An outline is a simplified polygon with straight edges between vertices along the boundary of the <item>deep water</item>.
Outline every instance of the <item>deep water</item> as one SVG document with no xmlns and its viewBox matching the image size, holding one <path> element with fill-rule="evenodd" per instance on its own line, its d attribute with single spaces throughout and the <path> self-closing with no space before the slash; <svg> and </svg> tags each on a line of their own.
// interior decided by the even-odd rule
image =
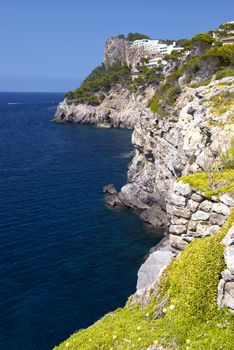
<svg viewBox="0 0 234 350">
<path fill-rule="evenodd" d="M 55 124 L 49 121 L 54 114 L 57 103 L 63 98 L 63 94 L 39 93 L 0 93 L 0 261 L 0 348 L 6 350 L 45 350 L 50 349 L 80 328 L 86 327 L 109 311 L 123 305 L 130 294 L 134 292 L 136 281 L 137 271 L 149 249 L 161 239 L 161 232 L 154 232 L 146 228 L 136 215 L 129 210 L 109 210 L 105 205 L 103 198 L 102 187 L 109 183 L 114 183 L 119 187 L 124 184 L 129 160 L 128 153 L 132 149 L 130 140 L 131 132 L 127 130 L 102 129 L 91 126 L 68 124 Z"/>
</svg>

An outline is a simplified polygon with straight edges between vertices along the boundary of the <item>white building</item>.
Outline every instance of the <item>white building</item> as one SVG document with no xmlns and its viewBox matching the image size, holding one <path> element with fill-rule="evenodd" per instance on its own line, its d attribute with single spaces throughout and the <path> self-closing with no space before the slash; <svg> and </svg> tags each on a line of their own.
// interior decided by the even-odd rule
<svg viewBox="0 0 234 350">
<path fill-rule="evenodd" d="M 143 40 L 137 40 L 133 42 L 133 46 L 140 49 L 141 48 L 151 54 L 157 54 L 159 53 L 163 55 L 166 54 L 172 54 L 170 53 L 174 50 L 178 51 L 184 49 L 181 47 L 177 47 L 175 42 L 172 42 L 174 43 L 169 45 L 161 43 L 160 44 L 159 40 L 142 39 Z"/>
</svg>

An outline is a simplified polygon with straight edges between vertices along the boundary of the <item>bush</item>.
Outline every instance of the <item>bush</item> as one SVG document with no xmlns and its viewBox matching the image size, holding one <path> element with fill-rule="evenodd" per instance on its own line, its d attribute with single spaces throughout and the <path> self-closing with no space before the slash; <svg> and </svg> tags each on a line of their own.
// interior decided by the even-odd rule
<svg viewBox="0 0 234 350">
<path fill-rule="evenodd" d="M 129 41 L 132 41 L 146 39 L 150 39 L 150 37 L 144 34 L 136 33 L 132 33 L 130 32 L 127 37 L 128 42 Z"/>
<path fill-rule="evenodd" d="M 231 146 L 230 148 L 225 150 L 225 151 L 221 153 L 220 157 L 221 161 L 221 166 L 225 169 L 234 169 L 234 136 L 231 141 Z"/>
<path fill-rule="evenodd" d="M 224 23 L 219 26 L 219 30 L 220 29 L 227 31 L 234 31 L 234 23 L 232 22 L 226 22 L 228 23 Z"/>
<path fill-rule="evenodd" d="M 226 112 L 231 108 L 234 107 L 234 92 L 226 91 L 221 92 L 221 93 L 210 98 L 208 102 L 209 102 L 212 108 L 212 113 L 213 113 L 218 117 L 225 113 Z"/>
<path fill-rule="evenodd" d="M 230 45 L 225 45 L 218 47 L 213 47 L 208 50 L 203 56 L 204 58 L 213 57 L 217 59 L 217 65 L 220 67 L 225 66 L 229 66 L 230 64 L 234 64 L 234 44 L 228 44 Z"/>
<path fill-rule="evenodd" d="M 198 34 L 192 38 L 192 42 L 196 45 L 200 45 L 205 47 L 209 47 L 213 45 L 218 43 L 218 41 L 210 35 L 206 33 L 200 33 L 202 34 Z"/>
<path fill-rule="evenodd" d="M 222 78 L 234 76 L 234 69 L 228 68 L 223 68 L 216 72 L 215 77 L 218 80 L 222 79 Z"/>
</svg>

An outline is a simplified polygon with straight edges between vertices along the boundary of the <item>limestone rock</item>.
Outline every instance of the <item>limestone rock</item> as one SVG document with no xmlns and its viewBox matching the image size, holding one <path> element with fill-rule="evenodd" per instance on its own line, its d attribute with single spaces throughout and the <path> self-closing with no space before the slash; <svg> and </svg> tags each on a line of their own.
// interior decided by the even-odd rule
<svg viewBox="0 0 234 350">
<path fill-rule="evenodd" d="M 225 194 L 220 197 L 220 201 L 226 205 L 232 207 L 234 206 L 234 199 L 230 196 L 227 194 Z"/>
<path fill-rule="evenodd" d="M 218 214 L 227 215 L 229 214 L 230 210 L 227 205 L 226 205 L 222 203 L 214 203 L 212 207 L 212 211 L 218 213 Z"/>
<path fill-rule="evenodd" d="M 197 237 L 203 237 L 208 236 L 210 235 L 208 223 L 207 223 L 201 222 L 203 223 L 198 223 L 196 233 L 197 231 Z"/>
<path fill-rule="evenodd" d="M 171 251 L 155 251 L 155 252 L 151 254 L 145 262 L 140 268 L 138 272 L 137 289 L 142 289 L 147 287 L 154 283 L 155 283 L 165 267 L 169 264 L 173 257 L 173 255 Z"/>
<path fill-rule="evenodd" d="M 224 252 L 224 256 L 225 262 L 230 272 L 234 275 L 234 245 L 230 245 L 226 247 Z"/>
<path fill-rule="evenodd" d="M 121 191 L 118 196 L 120 201 L 126 206 L 129 207 L 131 207 L 139 209 L 148 209 L 149 207 L 150 206 L 142 202 L 139 197 L 140 197 L 140 190 L 136 184 L 132 184 L 130 183 L 128 184 L 127 184 L 121 188 Z"/>
<path fill-rule="evenodd" d="M 192 200 L 194 199 L 189 199 L 188 202 L 188 207 L 191 211 L 193 213 L 196 211 L 199 205 L 199 202 Z"/>
<path fill-rule="evenodd" d="M 211 210 L 212 206 L 212 202 L 211 202 L 207 200 L 204 201 L 200 204 L 199 209 L 200 210 L 207 212 L 209 212 Z"/>
<path fill-rule="evenodd" d="M 173 193 L 171 197 L 171 203 L 175 205 L 185 207 L 186 203 L 186 198 L 184 197 Z"/>
<path fill-rule="evenodd" d="M 176 182 L 174 186 L 174 190 L 175 194 L 180 195 L 178 196 L 188 197 L 192 194 L 192 190 L 190 186 L 189 185 L 182 182 L 183 181 L 180 181 Z"/>
<path fill-rule="evenodd" d="M 191 231 L 196 231 L 198 223 L 197 221 L 191 220 L 190 219 L 188 226 L 188 230 Z"/>
<path fill-rule="evenodd" d="M 165 211 L 162 210 L 158 204 L 153 204 L 150 208 L 143 211 L 140 216 L 142 220 L 150 224 L 155 227 L 164 227 L 168 225 L 168 219 Z"/>
<path fill-rule="evenodd" d="M 191 215 L 191 211 L 189 209 L 185 208 L 181 209 L 182 208 L 173 207 L 172 210 L 172 215 L 173 215 L 187 219 L 189 219 Z"/>
<path fill-rule="evenodd" d="M 183 238 L 177 235 L 171 234 L 169 235 L 170 245 L 177 250 L 182 250 L 186 247 L 187 243 L 188 242 L 186 242 L 182 239 Z"/>
<path fill-rule="evenodd" d="M 225 246 L 224 253 L 224 259 L 227 266 L 227 269 L 222 272 L 222 278 L 219 283 L 218 287 L 217 302 L 218 306 L 221 307 L 225 306 L 229 308 L 230 311 L 234 312 L 234 226 L 232 226 L 227 233 L 225 237 L 222 242 Z"/>
<path fill-rule="evenodd" d="M 188 220 L 184 218 L 178 218 L 180 217 L 172 216 L 174 217 L 170 218 L 170 221 L 172 225 L 186 225 L 188 222 Z"/>
<path fill-rule="evenodd" d="M 112 207 L 116 206 L 117 205 L 121 205 L 121 203 L 117 195 L 113 194 L 107 194 L 105 197 L 105 199 L 106 203 Z"/>
<path fill-rule="evenodd" d="M 223 215 L 215 213 L 211 213 L 210 216 L 210 223 L 213 225 L 217 225 L 221 226 L 225 223 L 226 219 L 227 218 Z"/>
<path fill-rule="evenodd" d="M 169 229 L 169 232 L 172 233 L 179 235 L 181 235 L 181 234 L 186 232 L 187 230 L 187 229 L 186 225 L 171 225 Z"/>
<path fill-rule="evenodd" d="M 204 197 L 202 195 L 195 193 L 193 193 L 191 197 L 192 200 L 197 202 L 200 203 L 203 201 Z"/>
<path fill-rule="evenodd" d="M 209 213 L 199 210 L 192 215 L 192 220 L 197 221 L 205 221 L 209 219 L 210 215 Z"/>
<path fill-rule="evenodd" d="M 112 184 L 110 184 L 103 187 L 103 192 L 106 193 L 113 195 L 117 194 L 117 192 L 114 185 Z"/>
</svg>

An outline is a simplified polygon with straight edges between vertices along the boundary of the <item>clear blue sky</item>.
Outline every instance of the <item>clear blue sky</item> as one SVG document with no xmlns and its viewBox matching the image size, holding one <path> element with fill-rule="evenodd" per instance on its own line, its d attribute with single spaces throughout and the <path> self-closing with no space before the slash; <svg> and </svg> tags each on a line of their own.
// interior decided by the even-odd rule
<svg viewBox="0 0 234 350">
<path fill-rule="evenodd" d="M 189 38 L 199 32 L 204 32 L 215 28 L 222 22 L 234 20 L 234 0 L 199 0 L 195 1 L 183 0 L 146 0 L 142 1 L 132 0 L 0 0 L 0 91 L 65 91 L 75 88 L 90 70 L 102 62 L 104 44 L 107 38 L 121 33 L 136 32 L 144 33 L 154 38 L 167 38 L 172 39 Z"/>
</svg>

